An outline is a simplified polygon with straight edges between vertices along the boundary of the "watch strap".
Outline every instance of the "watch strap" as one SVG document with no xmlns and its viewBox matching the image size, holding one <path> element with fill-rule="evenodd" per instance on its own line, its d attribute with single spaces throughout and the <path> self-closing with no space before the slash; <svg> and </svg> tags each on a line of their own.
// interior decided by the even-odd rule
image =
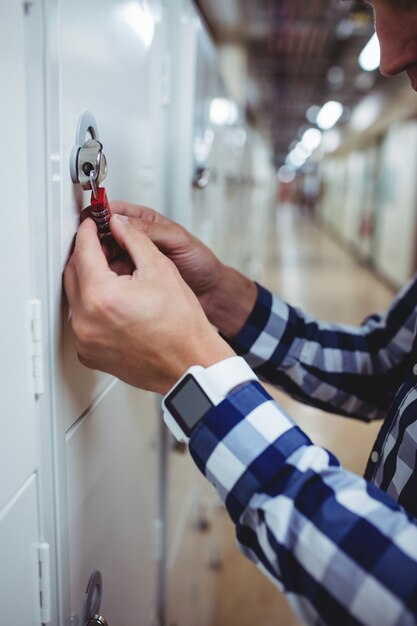
<svg viewBox="0 0 417 626">
<path fill-rule="evenodd" d="M 236 387 L 246 382 L 258 380 L 257 376 L 243 358 L 239 356 L 234 356 L 218 362 L 208 367 L 197 370 L 195 374 L 197 381 L 202 385 L 213 404 L 217 405 Z"/>
<path fill-rule="evenodd" d="M 220 361 L 206 368 L 199 365 L 190 367 L 165 396 L 162 401 L 163 414 L 164 420 L 171 431 L 178 440 L 188 442 L 191 432 L 199 421 L 211 406 L 216 406 L 234 389 L 240 385 L 250 381 L 258 381 L 257 376 L 247 364 L 242 357 L 235 356 Z M 206 408 L 199 415 L 197 410 L 198 402 L 195 408 L 196 421 L 192 420 L 193 426 L 189 426 L 190 416 L 189 402 L 194 402 L 191 395 L 188 402 L 184 402 L 184 395 L 194 378 L 194 394 L 197 386 L 201 395 L 203 404 L 206 403 Z M 176 404 L 182 395 L 184 411 L 187 406 L 187 413 L 181 413 L 180 402 Z"/>
</svg>

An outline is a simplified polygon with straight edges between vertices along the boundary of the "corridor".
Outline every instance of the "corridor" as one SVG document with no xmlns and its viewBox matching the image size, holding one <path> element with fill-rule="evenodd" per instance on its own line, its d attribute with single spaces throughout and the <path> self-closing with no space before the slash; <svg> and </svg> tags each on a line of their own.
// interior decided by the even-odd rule
<svg viewBox="0 0 417 626">
<path fill-rule="evenodd" d="M 368 314 L 385 309 L 393 297 L 393 292 L 367 269 L 359 265 L 346 249 L 341 248 L 335 240 L 311 219 L 302 215 L 293 205 L 283 205 L 276 208 L 268 244 L 268 260 L 262 281 L 265 286 L 292 304 L 302 308 L 319 319 L 350 324 L 360 323 Z M 234 529 L 224 513 L 224 535 L 226 539 L 223 546 L 222 565 L 217 582 L 216 614 L 212 626 L 298 626 L 302 623 L 294 616 L 285 598 L 235 548 Z M 302 405 L 278 392 L 269 388 L 272 394 L 314 441 L 335 453 L 344 467 L 358 474 L 362 474 L 380 424 L 367 425 Z"/>
</svg>

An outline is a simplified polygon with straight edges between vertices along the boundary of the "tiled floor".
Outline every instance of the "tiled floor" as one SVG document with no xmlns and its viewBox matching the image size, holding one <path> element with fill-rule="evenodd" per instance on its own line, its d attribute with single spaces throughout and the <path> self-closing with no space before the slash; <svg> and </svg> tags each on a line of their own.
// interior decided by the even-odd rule
<svg viewBox="0 0 417 626">
<path fill-rule="evenodd" d="M 366 269 L 357 264 L 352 257 L 309 219 L 301 216 L 293 207 L 285 206 L 276 210 L 275 228 L 271 229 L 269 260 L 263 281 L 264 285 L 291 303 L 326 321 L 336 321 L 355 324 L 359 323 L 370 313 L 385 309 L 393 294 Z M 285 599 L 236 549 L 233 528 L 224 512 L 224 541 L 222 558 L 223 566 L 217 577 L 218 592 L 215 617 L 212 626 L 297 626 L 301 624 L 292 613 Z M 313 440 L 334 452 L 345 467 L 359 474 L 363 473 L 364 467 L 378 428 L 378 423 L 370 426 L 301 405 L 274 390 L 273 394 Z"/>
</svg>

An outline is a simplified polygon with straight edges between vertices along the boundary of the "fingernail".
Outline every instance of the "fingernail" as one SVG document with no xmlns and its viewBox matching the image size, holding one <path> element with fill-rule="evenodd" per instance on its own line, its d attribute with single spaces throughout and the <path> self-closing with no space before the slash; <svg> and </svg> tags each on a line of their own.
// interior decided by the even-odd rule
<svg viewBox="0 0 417 626">
<path fill-rule="evenodd" d="M 114 214 L 113 217 L 118 222 L 126 224 L 129 223 L 129 217 L 124 215 L 116 214 Z"/>
</svg>

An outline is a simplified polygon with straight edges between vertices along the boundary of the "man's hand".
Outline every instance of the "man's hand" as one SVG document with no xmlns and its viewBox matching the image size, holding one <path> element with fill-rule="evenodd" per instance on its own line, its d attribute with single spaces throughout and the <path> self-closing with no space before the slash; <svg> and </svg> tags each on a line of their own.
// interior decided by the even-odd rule
<svg viewBox="0 0 417 626">
<path fill-rule="evenodd" d="M 132 275 L 118 275 L 110 268 L 98 238 L 95 223 L 89 218 L 82 223 L 77 234 L 75 248 L 64 272 L 64 284 L 71 309 L 76 348 L 81 362 L 88 367 L 108 372 L 128 383 L 144 389 L 165 393 L 190 366 L 197 364 L 207 366 L 235 354 L 209 323 L 195 296 L 182 279 L 174 264 L 156 248 L 145 233 L 140 219 L 115 216 L 111 220 L 112 234 L 120 249 L 126 252 L 134 267 Z"/>
<path fill-rule="evenodd" d="M 143 229 L 159 250 L 175 264 L 182 277 L 196 295 L 210 321 L 227 336 L 232 337 L 238 333 L 252 309 L 257 295 L 256 284 L 232 268 L 222 264 L 209 248 L 181 226 L 149 208 L 120 201 L 112 201 L 111 206 L 112 213 L 141 218 Z M 110 264 L 119 273 L 128 272 L 129 258 L 120 253 Z"/>
</svg>

